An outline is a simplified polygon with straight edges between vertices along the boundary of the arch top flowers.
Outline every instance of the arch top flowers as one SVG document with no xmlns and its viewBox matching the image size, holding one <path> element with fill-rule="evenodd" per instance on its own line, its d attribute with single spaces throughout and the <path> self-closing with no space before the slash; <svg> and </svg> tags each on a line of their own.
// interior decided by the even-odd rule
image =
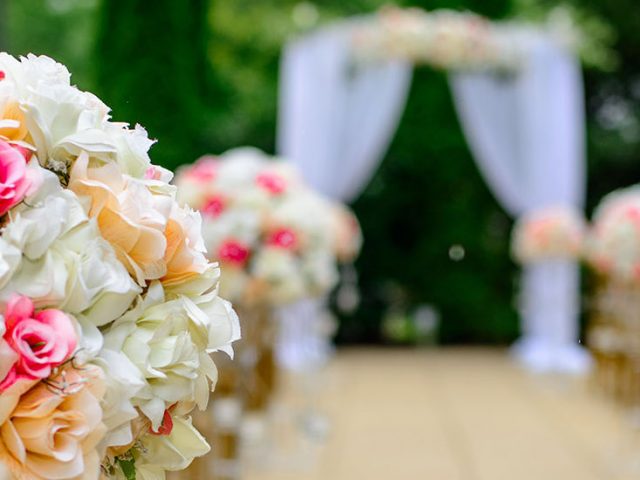
<svg viewBox="0 0 640 480">
<path fill-rule="evenodd" d="M 370 17 L 359 19 L 352 26 L 352 38 L 356 57 L 363 61 L 387 59 L 400 59 L 448 70 L 473 70 L 482 69 L 515 70 L 523 66 L 541 42 L 550 41 L 579 56 L 585 65 L 605 70 L 612 68 L 617 61 L 617 56 L 610 48 L 614 37 L 610 26 L 591 13 L 560 4 L 547 12 L 546 17 L 536 22 L 531 21 L 526 11 L 511 19 L 494 21 L 472 12 L 442 9 L 429 11 L 418 8 L 385 7 Z"/>
</svg>

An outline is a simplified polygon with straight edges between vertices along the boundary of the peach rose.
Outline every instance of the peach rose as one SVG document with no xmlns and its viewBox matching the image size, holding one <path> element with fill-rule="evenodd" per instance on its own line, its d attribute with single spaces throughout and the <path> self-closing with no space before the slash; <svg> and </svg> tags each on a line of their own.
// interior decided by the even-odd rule
<svg viewBox="0 0 640 480">
<path fill-rule="evenodd" d="M 102 236 L 111 243 L 119 259 L 141 286 L 149 280 L 159 279 L 166 275 L 167 271 L 164 259 L 167 246 L 165 230 L 174 202 L 171 196 L 154 192 L 142 181 L 122 175 L 117 165 L 112 163 L 94 167 L 89 165 L 87 153 L 82 153 L 74 163 L 69 182 L 69 188 L 81 197 L 91 198 L 91 204 L 88 214 L 97 220 Z"/>
<path fill-rule="evenodd" d="M 207 268 L 209 264 L 204 255 L 205 250 L 201 233 L 201 218 L 199 214 L 187 208 L 180 208 L 175 203 L 165 231 L 167 246 L 164 261 L 166 265 L 166 275 L 160 280 L 166 287 L 178 284 L 197 274 L 202 274 Z"/>
<path fill-rule="evenodd" d="M 43 310 L 35 313 L 34 304 L 28 297 L 15 295 L 8 302 L 4 313 L 6 328 L 4 339 L 7 345 L 17 354 L 14 363 L 0 382 L 0 393 L 5 390 L 21 379 L 34 380 L 46 378 L 51 374 L 52 368 L 58 366 L 70 358 L 77 345 L 77 337 L 73 324 L 69 317 L 59 310 L 53 309 Z"/>
<path fill-rule="evenodd" d="M 95 447 L 106 431 L 101 421 L 100 399 L 105 392 L 100 370 L 96 368 L 87 368 L 80 370 L 68 367 L 46 383 L 40 382 L 21 396 L 14 409 L 4 418 L 0 418 L 0 461 L 4 462 L 15 479 L 47 479 L 56 480 L 81 478 L 98 479 L 100 472 L 100 459 Z"/>
</svg>

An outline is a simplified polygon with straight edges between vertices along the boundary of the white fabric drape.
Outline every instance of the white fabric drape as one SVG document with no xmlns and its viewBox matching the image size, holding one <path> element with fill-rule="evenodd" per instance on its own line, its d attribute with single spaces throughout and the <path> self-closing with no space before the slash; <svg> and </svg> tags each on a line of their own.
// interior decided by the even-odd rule
<svg viewBox="0 0 640 480">
<path fill-rule="evenodd" d="M 305 179 L 319 191 L 333 198 L 348 201 L 354 199 L 367 184 L 383 157 L 394 134 L 406 101 L 411 77 L 411 66 L 405 62 L 367 63 L 354 63 L 352 52 L 352 43 L 349 25 L 339 25 L 300 39 L 288 45 L 283 54 L 280 82 L 280 111 L 278 127 L 278 152 L 299 167 Z"/>
<path fill-rule="evenodd" d="M 343 201 L 353 200 L 364 189 L 380 163 L 395 132 L 407 98 L 412 72 L 411 66 L 403 61 L 372 64 L 357 64 L 353 62 L 350 24 L 341 24 L 292 42 L 283 53 L 280 82 L 280 109 L 278 123 L 278 153 L 298 167 L 306 181 L 318 191 L 332 198 Z M 317 325 L 326 305 L 326 300 L 308 300 L 280 309 L 281 324 L 277 355 L 284 366 L 297 369 L 317 364 L 331 352 L 330 338 Z"/>
<path fill-rule="evenodd" d="M 496 197 L 508 212 L 515 216 L 546 206 L 563 205 L 581 207 L 584 200 L 586 180 L 584 149 L 585 120 L 581 71 L 577 59 L 544 38 L 529 38 L 530 56 L 517 74 L 508 76 L 492 73 L 453 74 L 450 81 L 462 126 L 480 170 Z M 579 284 L 576 264 L 549 264 L 524 266 L 522 284 L 523 337 L 514 351 L 528 366 L 538 370 L 581 370 L 587 366 L 587 357 L 577 344 L 579 305 Z"/>
</svg>

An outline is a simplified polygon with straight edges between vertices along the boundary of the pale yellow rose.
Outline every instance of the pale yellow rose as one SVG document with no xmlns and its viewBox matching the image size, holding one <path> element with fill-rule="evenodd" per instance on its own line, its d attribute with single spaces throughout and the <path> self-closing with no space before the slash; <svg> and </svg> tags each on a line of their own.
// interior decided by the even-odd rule
<svg viewBox="0 0 640 480">
<path fill-rule="evenodd" d="M 165 230 L 174 202 L 172 196 L 157 189 L 149 188 L 144 181 L 123 175 L 116 164 L 106 164 L 99 166 L 90 166 L 88 156 L 83 152 L 74 163 L 69 182 L 69 188 L 80 197 L 87 197 L 92 200 L 87 214 L 97 220 L 102 236 L 110 242 L 120 260 L 140 285 L 145 285 L 147 281 L 162 278 L 167 272 L 164 258 L 167 245 Z"/>
<path fill-rule="evenodd" d="M 0 107 L 0 138 L 11 141 L 22 141 L 26 139 L 28 135 L 28 131 L 26 126 L 24 113 L 17 102 L 10 102 L 5 105 Z"/>
<path fill-rule="evenodd" d="M 48 384 L 41 382 L 22 395 L 13 410 L 0 427 L 0 461 L 4 462 L 15 479 L 21 480 L 58 479 L 98 479 L 100 472 L 100 459 L 95 448 L 105 431 L 101 421 L 102 416 L 100 402 L 104 389 L 100 370 L 96 368 L 86 368 L 82 370 L 67 367 L 58 375 L 49 379 Z"/>
</svg>

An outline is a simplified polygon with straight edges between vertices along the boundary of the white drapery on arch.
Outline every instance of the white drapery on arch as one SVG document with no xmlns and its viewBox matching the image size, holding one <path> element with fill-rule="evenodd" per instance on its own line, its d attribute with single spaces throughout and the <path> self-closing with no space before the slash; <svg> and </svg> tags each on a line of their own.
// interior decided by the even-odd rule
<svg viewBox="0 0 640 480">
<path fill-rule="evenodd" d="M 353 64 L 349 28 L 333 27 L 289 44 L 284 51 L 281 68 L 280 93 L 280 111 L 278 129 L 278 151 L 298 166 L 311 186 L 332 198 L 344 201 L 351 201 L 361 193 L 380 163 L 395 132 L 407 98 L 412 70 L 409 64 L 401 61 L 373 64 Z"/>
<path fill-rule="evenodd" d="M 577 59 L 545 38 L 530 37 L 530 56 L 520 72 L 511 78 L 489 73 L 451 74 L 450 81 L 456 106 L 465 134 L 480 170 L 494 194 L 507 212 L 516 217 L 530 211 L 545 207 L 561 205 L 582 208 L 584 200 L 586 180 L 584 142 L 585 125 L 581 69 Z M 582 371 L 589 361 L 584 351 L 578 347 L 578 325 L 580 309 L 579 267 L 576 262 L 556 261 L 524 266 L 520 302 L 523 336 L 514 351 L 528 365 L 538 370 Z"/>
<path fill-rule="evenodd" d="M 318 191 L 334 199 L 347 202 L 357 197 L 366 186 L 382 159 L 397 128 L 406 100 L 410 84 L 412 69 L 408 63 L 399 61 L 380 64 L 352 64 L 350 29 L 345 25 L 338 25 L 290 43 L 284 51 L 281 66 L 280 93 L 280 109 L 278 129 L 278 153 L 291 161 L 299 168 L 307 182 Z M 278 355 L 284 365 L 296 369 L 319 364 L 329 355 L 330 345 L 324 333 L 327 329 L 320 324 L 327 299 L 307 299 L 282 309 L 279 315 L 281 324 Z"/>
<path fill-rule="evenodd" d="M 584 131 L 585 127 L 581 71 L 577 59 L 541 35 L 529 34 L 530 54 L 518 72 L 510 75 L 493 72 L 452 73 L 450 82 L 458 113 L 473 155 L 489 187 L 508 213 L 517 216 L 534 209 L 552 205 L 582 206 L 585 187 Z M 362 191 L 380 163 L 396 128 L 407 97 L 411 67 L 403 62 L 365 63 L 355 61 L 350 32 L 353 24 L 347 22 L 321 30 L 287 45 L 282 59 L 278 140 L 279 153 L 297 165 L 309 183 L 323 193 L 344 201 L 352 200 Z M 523 273 L 521 307 L 523 335 L 515 350 L 521 360 L 534 370 L 582 371 L 589 360 L 577 344 L 579 304 L 578 268 L 574 261 L 526 266 Z M 287 315 L 292 322 L 296 315 Z"/>
</svg>

